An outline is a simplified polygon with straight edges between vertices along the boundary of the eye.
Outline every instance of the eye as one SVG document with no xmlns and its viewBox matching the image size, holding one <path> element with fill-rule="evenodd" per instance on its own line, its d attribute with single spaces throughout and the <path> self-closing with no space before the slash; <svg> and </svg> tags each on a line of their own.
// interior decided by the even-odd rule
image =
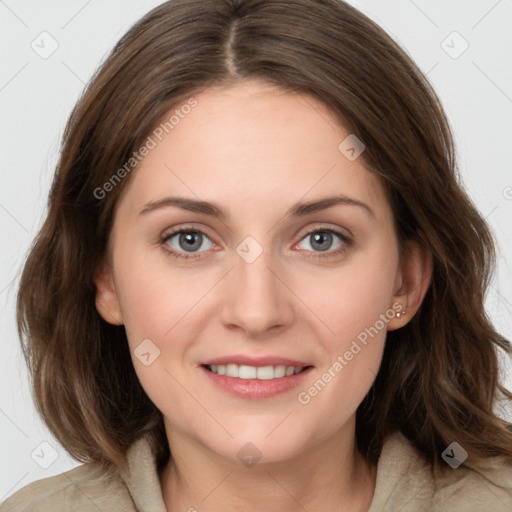
<svg viewBox="0 0 512 512">
<path fill-rule="evenodd" d="M 204 231 L 194 228 L 182 228 L 166 234 L 162 238 L 161 243 L 169 254 L 174 257 L 187 259 L 194 258 L 199 258 L 202 256 L 196 254 L 205 251 L 199 251 L 204 244 L 205 239 L 209 240 L 210 247 L 206 247 L 207 250 L 212 248 L 214 245 Z M 309 236 L 311 240 L 309 244 L 313 249 L 306 249 L 311 252 L 317 252 L 312 257 L 328 258 L 337 256 L 345 252 L 349 247 L 353 245 L 353 240 L 347 236 L 331 228 L 325 227 L 321 227 L 307 233 L 295 247 L 299 246 L 302 241 L 307 240 Z M 335 250 L 329 250 L 337 237 L 339 241 L 338 246 Z"/>
<path fill-rule="evenodd" d="M 325 254 L 314 254 L 313 257 L 327 258 L 339 255 L 345 252 L 349 247 L 353 245 L 353 240 L 346 235 L 339 232 L 331 228 L 325 227 L 321 227 L 309 232 L 302 238 L 301 242 L 304 240 L 310 240 L 309 244 L 313 252 L 327 253 Z M 334 250 L 330 250 L 336 237 L 340 240 L 338 247 Z M 298 247 L 301 244 L 297 244 Z"/>
<path fill-rule="evenodd" d="M 195 253 L 203 246 L 204 238 L 208 238 L 204 232 L 198 229 L 180 229 L 165 235 L 161 242 L 165 247 L 166 250 L 173 256 L 177 258 L 195 258 L 199 257 L 192 254 L 186 254 L 189 253 Z M 214 245 L 210 240 L 211 245 L 209 248 Z M 173 239 L 176 239 L 173 246 Z"/>
</svg>

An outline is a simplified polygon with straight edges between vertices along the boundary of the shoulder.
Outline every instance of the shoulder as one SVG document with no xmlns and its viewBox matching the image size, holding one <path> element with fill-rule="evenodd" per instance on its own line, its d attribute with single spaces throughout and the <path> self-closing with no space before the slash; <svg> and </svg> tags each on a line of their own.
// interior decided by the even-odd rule
<svg viewBox="0 0 512 512">
<path fill-rule="evenodd" d="M 375 493 L 370 512 L 402 510 L 404 512 L 450 511 L 479 512 L 489 510 L 496 512 L 512 512 L 512 467 L 496 459 L 490 460 L 486 467 L 475 469 L 462 465 L 454 469 L 447 465 L 436 470 L 430 465 L 403 434 L 395 433 L 386 440 L 379 460 Z"/>
<path fill-rule="evenodd" d="M 61 474 L 33 482 L 20 489 L 0 505 L 0 512 L 14 512 L 35 511 L 39 512 L 70 511 L 79 510 L 85 512 L 103 510 L 108 510 L 114 512 L 134 511 L 133 503 L 126 487 L 119 477 L 106 475 L 98 464 L 88 462 Z"/>
<path fill-rule="evenodd" d="M 440 508 L 441 504 L 451 510 L 459 510 L 458 506 L 463 510 L 470 512 L 475 511 L 491 510 L 497 512 L 512 512 L 512 465 L 507 464 L 498 459 L 489 461 L 485 467 L 473 468 L 462 466 L 455 469 L 448 467 L 442 469 L 435 474 L 434 483 L 436 503 Z"/>
</svg>

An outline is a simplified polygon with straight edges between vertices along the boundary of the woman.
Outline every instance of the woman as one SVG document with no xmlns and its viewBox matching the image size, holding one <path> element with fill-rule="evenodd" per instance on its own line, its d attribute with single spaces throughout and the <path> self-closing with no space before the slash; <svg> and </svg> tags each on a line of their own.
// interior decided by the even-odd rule
<svg viewBox="0 0 512 512">
<path fill-rule="evenodd" d="M 48 215 L 25 266 L 18 297 L 18 324 L 40 414 L 59 441 L 82 465 L 66 473 L 32 483 L 7 500 L 1 510 L 114 510 L 165 511 L 264 510 L 268 511 L 507 510 L 512 509 L 512 426 L 492 412 L 498 399 L 512 400 L 512 395 L 500 384 L 496 348 L 511 352 L 511 344 L 492 328 L 482 305 L 495 255 L 489 228 L 457 181 L 452 135 L 440 102 L 422 74 L 389 36 L 358 11 L 341 1 L 175 0 L 153 9 L 124 36 L 86 89 L 69 120 L 51 193 Z"/>
</svg>

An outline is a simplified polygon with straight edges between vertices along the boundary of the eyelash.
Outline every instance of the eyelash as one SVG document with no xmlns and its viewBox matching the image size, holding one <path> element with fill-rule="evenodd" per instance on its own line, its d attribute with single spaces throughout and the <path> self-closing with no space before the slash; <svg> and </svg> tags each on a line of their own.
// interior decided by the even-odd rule
<svg viewBox="0 0 512 512">
<path fill-rule="evenodd" d="M 326 251 L 325 256 L 322 254 L 315 254 L 310 257 L 317 258 L 331 258 L 342 254 L 354 244 L 353 240 L 346 235 L 326 226 L 317 228 L 308 232 L 302 237 L 300 241 L 313 234 L 320 233 L 330 233 L 339 237 L 344 245 L 334 251 Z M 202 257 L 190 254 L 178 252 L 168 247 L 167 242 L 176 235 L 181 233 L 186 234 L 201 234 L 208 238 L 208 235 L 203 230 L 196 228 L 181 228 L 161 236 L 160 243 L 169 254 L 171 256 L 177 259 L 198 259 Z"/>
</svg>

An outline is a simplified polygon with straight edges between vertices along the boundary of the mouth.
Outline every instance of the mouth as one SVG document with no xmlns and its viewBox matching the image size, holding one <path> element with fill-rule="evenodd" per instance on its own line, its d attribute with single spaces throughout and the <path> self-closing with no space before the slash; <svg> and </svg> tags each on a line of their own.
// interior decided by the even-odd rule
<svg viewBox="0 0 512 512">
<path fill-rule="evenodd" d="M 268 364 L 267 360 L 264 366 L 255 366 L 244 364 L 229 363 L 223 359 L 222 364 L 217 363 L 201 364 L 199 367 L 210 383 L 218 389 L 238 398 L 253 400 L 269 399 L 285 393 L 303 384 L 313 370 L 314 366 L 293 361 L 296 365 L 291 365 L 292 361 L 288 359 L 285 364 Z M 264 364 L 261 360 L 258 364 Z M 297 363 L 302 364 L 296 367 Z M 285 362 L 281 359 L 280 363 Z"/>
<path fill-rule="evenodd" d="M 208 371 L 217 375 L 246 380 L 256 379 L 257 380 L 267 380 L 280 379 L 299 374 L 306 371 L 312 367 L 312 365 L 300 366 L 274 365 L 258 366 L 232 364 L 205 364 L 201 365 Z"/>
</svg>

